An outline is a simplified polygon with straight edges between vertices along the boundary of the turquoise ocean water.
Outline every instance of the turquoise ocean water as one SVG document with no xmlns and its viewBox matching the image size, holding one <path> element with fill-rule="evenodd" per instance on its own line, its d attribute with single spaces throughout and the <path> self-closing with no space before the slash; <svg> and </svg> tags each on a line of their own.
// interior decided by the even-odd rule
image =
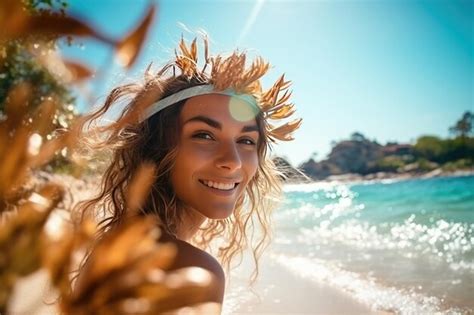
<svg viewBox="0 0 474 315">
<path fill-rule="evenodd" d="M 474 176 L 464 176 L 396 181 L 391 180 L 374 183 L 342 184 L 334 183 L 322 183 L 289 185 L 285 187 L 286 201 L 274 215 L 276 226 L 271 253 L 274 259 L 291 272 L 312 280 L 327 283 L 348 293 L 358 300 L 375 308 L 394 311 L 398 313 L 474 313 Z"/>
</svg>

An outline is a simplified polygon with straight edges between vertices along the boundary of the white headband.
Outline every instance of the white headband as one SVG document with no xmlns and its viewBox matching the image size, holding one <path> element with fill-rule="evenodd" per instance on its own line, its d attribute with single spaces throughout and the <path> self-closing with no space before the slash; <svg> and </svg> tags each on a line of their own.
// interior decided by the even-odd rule
<svg viewBox="0 0 474 315">
<path fill-rule="evenodd" d="M 210 94 L 217 94 L 226 95 L 230 96 L 235 97 L 245 102 L 258 109 L 257 100 L 252 95 L 246 94 L 239 94 L 231 89 L 227 89 L 223 91 L 215 91 L 213 85 L 200 85 L 185 89 L 180 91 L 156 102 L 148 107 L 141 115 L 140 122 L 144 121 L 160 111 L 174 104 L 186 99 L 196 96 Z"/>
</svg>

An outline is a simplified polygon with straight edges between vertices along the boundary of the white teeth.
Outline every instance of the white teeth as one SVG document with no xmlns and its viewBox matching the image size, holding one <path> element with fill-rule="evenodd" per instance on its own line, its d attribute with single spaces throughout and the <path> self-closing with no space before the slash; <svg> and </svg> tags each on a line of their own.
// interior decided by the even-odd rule
<svg viewBox="0 0 474 315">
<path fill-rule="evenodd" d="M 203 183 L 209 187 L 221 190 L 230 190 L 234 188 L 235 187 L 235 183 L 225 184 L 227 183 L 221 183 L 209 181 L 202 181 Z"/>
</svg>

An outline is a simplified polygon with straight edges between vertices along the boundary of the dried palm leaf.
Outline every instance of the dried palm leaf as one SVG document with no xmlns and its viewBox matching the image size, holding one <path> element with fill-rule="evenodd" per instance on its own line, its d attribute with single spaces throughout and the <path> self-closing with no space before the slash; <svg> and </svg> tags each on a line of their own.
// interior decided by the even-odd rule
<svg viewBox="0 0 474 315">
<path fill-rule="evenodd" d="M 63 60 L 63 62 L 65 66 L 69 72 L 71 76 L 71 80 L 69 81 L 75 82 L 79 82 L 88 79 L 93 76 L 94 72 L 89 68 L 80 63 L 68 60 Z"/>
<path fill-rule="evenodd" d="M 275 128 L 271 130 L 271 136 L 276 139 L 283 141 L 290 141 L 294 139 L 291 135 L 292 132 L 300 127 L 302 120 L 303 119 L 297 119 Z"/>
<path fill-rule="evenodd" d="M 127 200 L 128 216 L 130 217 L 135 216 L 147 197 L 156 178 L 155 172 L 156 168 L 155 164 L 149 163 L 144 163 L 140 165 L 135 173 L 129 186 Z"/>
<path fill-rule="evenodd" d="M 117 57 L 123 66 L 128 68 L 132 66 L 136 59 L 138 54 L 142 47 L 147 33 L 150 26 L 153 21 L 155 14 L 156 9 L 154 5 L 151 5 L 148 10 L 146 16 L 142 20 L 139 26 L 127 36 L 123 40 L 117 44 L 117 48 L 116 53 Z"/>
</svg>

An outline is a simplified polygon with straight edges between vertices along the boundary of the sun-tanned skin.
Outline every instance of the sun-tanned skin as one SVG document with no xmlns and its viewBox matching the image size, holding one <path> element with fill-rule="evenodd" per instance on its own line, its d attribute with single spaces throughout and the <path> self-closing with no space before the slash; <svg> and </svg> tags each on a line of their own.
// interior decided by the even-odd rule
<svg viewBox="0 0 474 315">
<path fill-rule="evenodd" d="M 175 238 L 175 237 L 165 234 L 160 237 L 160 242 L 171 243 L 175 245 L 177 249 L 177 253 L 172 265 L 170 266 L 170 270 L 175 270 L 188 267 L 200 267 L 210 272 L 214 277 L 214 283 L 215 285 L 212 291 L 212 295 L 209 298 L 208 302 L 216 302 L 222 304 L 225 290 L 225 277 L 223 269 L 217 260 L 212 256 L 204 251 L 201 250 L 184 241 Z"/>
</svg>

